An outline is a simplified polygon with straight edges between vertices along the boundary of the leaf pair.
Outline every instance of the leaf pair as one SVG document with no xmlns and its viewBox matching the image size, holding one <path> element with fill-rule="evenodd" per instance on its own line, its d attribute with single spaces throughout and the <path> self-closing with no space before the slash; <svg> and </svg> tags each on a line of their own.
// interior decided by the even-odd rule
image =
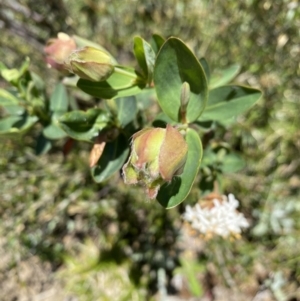
<svg viewBox="0 0 300 301">
<path fill-rule="evenodd" d="M 233 65 L 226 69 L 217 72 L 211 75 L 209 69 L 207 61 L 203 58 L 199 62 L 194 55 L 184 43 L 178 39 L 174 38 L 169 38 L 162 48 L 156 60 L 154 71 L 154 80 L 158 101 L 165 115 L 175 122 L 180 122 L 180 106 L 181 108 L 180 95 L 184 83 L 187 82 L 190 87 L 190 97 L 187 109 L 187 122 L 191 123 L 197 120 L 202 121 L 211 120 L 220 122 L 235 117 L 249 109 L 262 95 L 261 91 L 248 87 L 235 85 L 221 86 L 232 80 L 237 74 L 240 69 L 239 65 Z M 162 119 L 168 120 L 168 118 L 161 116 Z"/>
</svg>

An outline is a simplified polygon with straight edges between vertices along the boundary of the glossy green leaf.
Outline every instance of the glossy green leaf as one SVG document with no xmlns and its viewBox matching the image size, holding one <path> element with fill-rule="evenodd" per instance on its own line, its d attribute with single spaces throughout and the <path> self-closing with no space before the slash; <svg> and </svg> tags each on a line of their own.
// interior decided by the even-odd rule
<svg viewBox="0 0 300 301">
<path fill-rule="evenodd" d="M 244 112 L 248 109 L 257 101 L 258 101 L 262 94 L 262 92 L 256 89 L 248 87 L 232 85 L 227 85 L 229 86 L 224 86 L 214 89 L 209 92 L 209 96 L 206 108 L 204 112 L 199 119 L 200 121 L 207 120 L 225 120 L 236 116 Z"/>
<path fill-rule="evenodd" d="M 115 99 L 118 110 L 117 109 L 118 115 L 117 117 L 118 119 L 121 127 L 125 128 L 124 127 L 136 118 L 137 110 L 138 112 L 136 99 L 133 95 L 129 97 L 124 97 L 116 99 Z"/>
<path fill-rule="evenodd" d="M 158 193 L 157 199 L 160 204 L 164 207 L 168 209 L 176 206 L 182 202 L 188 195 L 191 189 L 199 169 L 203 151 L 201 141 L 198 134 L 192 129 L 188 129 L 186 135 L 186 141 L 188 145 L 188 151 L 187 160 L 184 167 L 183 173 L 179 176 L 174 177 L 171 183 L 167 183 L 163 185 L 160 189 Z"/>
<path fill-rule="evenodd" d="M 129 150 L 129 143 L 127 139 L 121 134 L 117 139 L 112 142 L 106 144 L 103 153 L 98 162 L 96 166 L 91 169 L 92 176 L 94 180 L 98 183 L 105 181 L 121 168 L 128 156 Z"/>
<path fill-rule="evenodd" d="M 66 113 L 59 117 L 59 121 L 60 127 L 72 138 L 77 140 L 81 140 L 90 142 L 98 135 L 101 130 L 107 126 L 110 120 L 110 115 L 106 112 L 100 109 L 90 109 L 85 112 L 79 110 Z"/>
<path fill-rule="evenodd" d="M 211 74 L 210 73 L 210 69 L 207 61 L 203 56 L 199 61 L 205 73 L 207 80 L 208 84 L 210 82 L 210 78 Z"/>
<path fill-rule="evenodd" d="M 32 116 L 25 115 L 21 116 L 11 116 L 4 118 L 0 120 L 0 135 L 21 134 L 22 134 L 32 127 L 37 121 L 39 119 L 35 116 Z"/>
<path fill-rule="evenodd" d="M 151 85 L 155 58 L 155 54 L 151 46 L 144 40 L 140 37 L 135 37 L 134 40 L 134 53 L 140 67 L 149 85 L 150 83 Z"/>
<path fill-rule="evenodd" d="M 153 34 L 152 37 L 150 44 L 151 44 L 153 51 L 154 49 L 155 54 L 157 54 L 164 43 L 165 41 L 165 39 L 161 36 L 157 34 Z"/>
<path fill-rule="evenodd" d="M 217 70 L 212 73 L 210 79 L 209 88 L 212 89 L 220 86 L 225 85 L 231 82 L 237 75 L 240 71 L 240 65 L 236 64 L 234 64 L 227 68 L 222 70 Z"/>
<path fill-rule="evenodd" d="M 186 116 L 187 122 L 192 122 L 198 118 L 204 109 L 206 104 L 208 91 L 206 76 L 202 67 L 197 59 L 188 47 L 180 40 L 176 38 L 169 38 L 162 47 L 158 54 L 155 65 L 154 72 L 154 81 L 158 99 L 160 105 L 165 114 L 175 121 L 180 122 L 180 118 L 179 113 L 181 105 L 180 100 L 182 86 L 184 82 L 188 82 L 190 89 L 190 97 L 186 112 Z"/>
<path fill-rule="evenodd" d="M 19 101 L 14 95 L 7 91 L 3 89 L 0 89 L 0 107 L 3 107 L 8 114 L 13 115 L 20 115 L 24 113 L 25 109 L 25 108 L 19 105 Z"/>
<path fill-rule="evenodd" d="M 145 85 L 145 83 L 142 83 L 136 74 L 133 69 L 117 67 L 115 67 L 115 71 L 106 81 L 100 82 L 92 82 L 87 80 L 81 79 L 78 81 L 77 86 L 86 93 L 96 97 L 107 99 L 115 98 L 120 97 L 132 96 L 141 92 Z"/>
<path fill-rule="evenodd" d="M 58 83 L 55 88 L 50 98 L 50 110 L 53 112 L 65 113 L 68 109 L 68 95 L 66 89 L 64 85 L 60 83 Z"/>
</svg>

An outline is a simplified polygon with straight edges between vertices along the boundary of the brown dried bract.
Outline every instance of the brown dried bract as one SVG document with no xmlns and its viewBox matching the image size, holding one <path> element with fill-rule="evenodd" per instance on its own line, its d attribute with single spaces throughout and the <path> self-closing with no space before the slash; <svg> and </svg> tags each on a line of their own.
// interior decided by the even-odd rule
<svg viewBox="0 0 300 301">
<path fill-rule="evenodd" d="M 91 168 L 95 166 L 101 157 L 105 147 L 107 138 L 106 139 L 106 134 L 102 134 L 99 134 L 92 149 L 90 153 L 89 162 L 89 164 Z"/>
</svg>

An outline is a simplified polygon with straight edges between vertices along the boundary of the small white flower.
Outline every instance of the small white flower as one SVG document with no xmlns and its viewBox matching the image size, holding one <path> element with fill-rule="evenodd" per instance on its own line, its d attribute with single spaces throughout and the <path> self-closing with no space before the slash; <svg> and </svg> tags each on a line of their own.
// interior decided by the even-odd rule
<svg viewBox="0 0 300 301">
<path fill-rule="evenodd" d="M 235 199 L 234 194 L 229 194 L 227 198 L 224 194 L 221 201 L 216 198 L 213 199 L 211 206 L 207 207 L 201 206 L 197 203 L 193 209 L 190 205 L 186 206 L 186 211 L 183 215 L 183 219 L 191 223 L 191 227 L 207 237 L 210 237 L 214 235 L 218 235 L 225 238 L 231 236 L 237 236 L 241 233 L 241 229 L 249 227 L 249 224 L 244 215 L 236 210 L 239 205 L 239 201 Z"/>
</svg>

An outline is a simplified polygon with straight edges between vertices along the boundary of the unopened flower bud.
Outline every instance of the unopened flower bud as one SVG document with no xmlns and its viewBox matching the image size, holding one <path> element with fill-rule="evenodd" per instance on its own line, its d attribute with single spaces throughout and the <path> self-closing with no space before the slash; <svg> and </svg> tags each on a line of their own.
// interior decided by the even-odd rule
<svg viewBox="0 0 300 301">
<path fill-rule="evenodd" d="M 149 128 L 141 130 L 134 135 L 132 139 L 131 154 L 129 160 L 123 167 L 123 172 L 124 182 L 127 184 L 135 184 L 139 183 L 145 186 L 149 198 L 155 198 L 161 185 L 166 182 L 170 182 L 175 175 L 179 175 L 182 171 L 185 163 L 188 149 L 187 144 L 182 136 L 177 129 L 169 125 L 168 124 L 166 129 L 162 128 Z"/>
<path fill-rule="evenodd" d="M 185 82 L 184 82 L 181 87 L 181 94 L 180 98 L 181 106 L 182 108 L 186 109 L 187 106 L 190 98 L 190 87 L 189 83 Z"/>
<path fill-rule="evenodd" d="M 75 74 L 84 79 L 96 82 L 103 81 L 107 79 L 114 71 L 114 63 L 112 58 L 105 51 L 92 47 L 85 46 L 84 48 L 76 50 L 71 53 L 66 61 L 66 66 L 70 72 Z"/>
<path fill-rule="evenodd" d="M 188 104 L 190 97 L 190 87 L 189 83 L 185 82 L 184 82 L 181 87 L 181 91 L 180 102 L 181 104 L 180 109 L 181 121 L 182 123 L 186 123 L 186 112 Z"/>
<path fill-rule="evenodd" d="M 67 71 L 64 62 L 67 58 L 76 48 L 76 44 L 73 38 L 64 33 L 58 33 L 58 37 L 53 39 L 50 39 L 47 43 L 46 48 L 45 46 L 44 51 L 46 55 L 46 61 L 49 67 L 56 69 L 60 71 Z"/>
</svg>

